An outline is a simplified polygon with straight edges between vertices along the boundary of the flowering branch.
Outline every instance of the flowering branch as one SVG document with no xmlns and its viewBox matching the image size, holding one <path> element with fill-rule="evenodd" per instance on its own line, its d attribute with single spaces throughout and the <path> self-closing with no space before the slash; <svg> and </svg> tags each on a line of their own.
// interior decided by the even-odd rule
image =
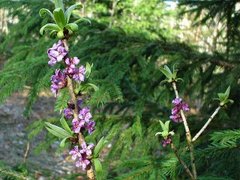
<svg viewBox="0 0 240 180">
<path fill-rule="evenodd" d="M 196 167 L 195 163 L 194 150 L 191 138 L 191 132 L 190 132 L 186 117 L 182 109 L 181 108 L 180 113 L 181 117 L 183 121 L 184 127 L 185 128 L 187 144 L 190 152 L 191 165 L 193 173 L 194 180 L 195 179 L 197 179 L 197 174 Z M 173 80 L 172 84 L 175 94 L 176 98 L 179 98 L 179 94 L 176 86 L 176 82 L 174 81 Z"/>
<path fill-rule="evenodd" d="M 60 40 L 47 50 L 49 59 L 48 63 L 51 67 L 58 63 L 63 63 L 65 69 L 56 69 L 54 74 L 51 78 L 51 92 L 57 97 L 60 90 L 64 88 L 68 88 L 70 98 L 70 102 L 68 102 L 67 107 L 63 111 L 64 117 L 59 120 L 63 128 L 57 126 L 47 122 L 45 123 L 48 131 L 55 136 L 62 139 L 60 146 L 64 148 L 66 140 L 75 146 L 69 153 L 76 162 L 75 163 L 76 167 L 82 167 L 82 170 L 86 171 L 88 179 L 95 180 L 95 171 L 98 175 L 102 170 L 102 166 L 99 157 L 99 153 L 107 142 L 104 138 L 100 139 L 96 146 L 91 143 L 86 143 L 84 135 L 87 134 L 92 134 L 95 129 L 95 123 L 92 119 L 92 115 L 89 107 L 83 107 L 85 98 L 77 96 L 81 93 L 87 93 L 86 92 L 89 86 L 96 91 L 98 87 L 91 83 L 82 83 L 90 75 L 92 66 L 87 63 L 85 68 L 82 64 L 78 67 L 80 60 L 76 57 L 69 57 L 69 51 L 68 40 L 73 33 L 78 29 L 77 23 L 80 19 L 72 23 L 69 22 L 73 10 L 81 6 L 78 4 L 72 5 L 65 11 L 62 0 L 55 0 L 55 5 L 56 9 L 52 12 L 46 8 L 42 8 L 39 13 L 43 17 L 46 15 L 50 16 L 55 23 L 49 23 L 43 26 L 40 30 L 41 35 L 45 31 L 51 31 L 50 35 L 56 35 Z M 72 120 L 72 127 L 70 128 L 66 120 Z M 84 92 L 80 91 L 84 89 Z"/>
<path fill-rule="evenodd" d="M 197 134 L 192 138 L 192 142 L 196 141 L 198 138 L 204 131 L 213 119 L 217 114 L 219 111 L 221 107 L 222 106 L 218 106 L 211 116 L 209 118 L 202 128 L 201 128 Z"/>
<path fill-rule="evenodd" d="M 191 179 L 192 180 L 194 180 L 195 179 L 190 170 L 187 166 L 185 162 L 181 159 L 178 153 L 178 151 L 174 144 L 172 143 L 171 142 L 171 147 L 174 152 L 175 155 L 184 168 L 186 172 L 189 176 Z"/>
</svg>

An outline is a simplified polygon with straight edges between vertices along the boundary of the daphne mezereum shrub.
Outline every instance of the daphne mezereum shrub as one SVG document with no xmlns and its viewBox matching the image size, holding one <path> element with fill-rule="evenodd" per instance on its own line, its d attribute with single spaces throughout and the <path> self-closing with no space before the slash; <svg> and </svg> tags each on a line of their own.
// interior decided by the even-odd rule
<svg viewBox="0 0 240 180">
<path fill-rule="evenodd" d="M 69 154 L 75 162 L 76 167 L 79 167 L 86 172 L 89 179 L 95 179 L 96 172 L 101 172 L 101 164 L 98 158 L 101 150 L 106 142 L 102 137 L 95 147 L 93 143 L 85 141 L 85 136 L 93 133 L 95 129 L 95 123 L 90 109 L 85 102 L 89 96 L 83 96 L 81 90 L 86 88 L 88 86 L 97 87 L 94 85 L 89 83 L 85 83 L 86 79 L 90 76 L 92 66 L 87 63 L 86 66 L 82 65 L 78 57 L 70 57 L 69 50 L 68 40 L 78 28 L 77 22 L 78 20 L 73 23 L 69 22 L 71 14 L 74 9 L 79 7 L 79 4 L 71 6 L 65 11 L 62 1 L 56 0 L 55 3 L 55 9 L 53 13 L 49 10 L 44 8 L 40 10 L 40 15 L 43 17 L 48 14 L 55 23 L 49 23 L 42 27 L 40 31 L 41 35 L 45 30 L 50 30 L 52 35 L 56 34 L 59 39 L 47 52 L 49 58 L 48 65 L 53 68 L 57 63 L 61 63 L 64 68 L 60 69 L 56 69 L 54 74 L 51 78 L 51 90 L 55 97 L 58 97 L 58 95 L 62 89 L 67 88 L 70 96 L 70 100 L 67 104 L 67 106 L 62 112 L 63 116 L 60 121 L 62 128 L 47 122 L 46 125 L 47 130 L 54 135 L 62 139 L 60 145 L 60 146 L 64 147 L 66 142 L 70 143 L 72 148 L 69 152 Z"/>
<path fill-rule="evenodd" d="M 172 86 L 175 93 L 175 97 L 172 101 L 173 107 L 171 111 L 171 114 L 169 118 L 175 123 L 183 123 L 186 135 L 186 139 L 189 152 L 190 155 L 191 169 L 190 169 L 180 156 L 177 149 L 174 144 L 173 140 L 174 132 L 169 130 L 170 122 L 171 121 L 166 121 L 164 124 L 161 120 L 160 123 L 162 130 L 161 132 L 156 133 L 156 135 L 160 135 L 163 137 L 162 144 L 163 147 L 168 147 L 166 146 L 170 145 L 180 163 L 181 163 L 189 177 L 193 180 L 197 180 L 197 171 L 195 163 L 194 150 L 193 144 L 199 137 L 204 131 L 222 107 L 224 107 L 227 103 L 231 103 L 233 102 L 229 97 L 230 91 L 230 87 L 228 87 L 226 91 L 223 93 L 218 93 L 218 98 L 215 99 L 219 101 L 219 105 L 204 125 L 194 137 L 192 138 L 190 129 L 184 112 L 190 111 L 189 110 L 189 105 L 183 101 L 183 99 L 179 97 L 179 94 L 177 88 L 177 82 L 181 80 L 180 78 L 177 78 L 177 71 L 173 68 L 172 72 L 167 66 L 164 66 L 164 68 L 161 68 L 162 73 L 166 76 L 166 80 L 163 81 L 170 83 Z"/>
</svg>

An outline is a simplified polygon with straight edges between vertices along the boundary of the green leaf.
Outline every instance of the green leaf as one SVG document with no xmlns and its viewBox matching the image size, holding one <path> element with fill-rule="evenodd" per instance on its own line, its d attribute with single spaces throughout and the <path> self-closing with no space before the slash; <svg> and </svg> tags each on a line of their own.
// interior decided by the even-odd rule
<svg viewBox="0 0 240 180">
<path fill-rule="evenodd" d="M 160 119 L 159 123 L 160 122 L 161 127 L 164 132 L 165 128 L 165 125 Z"/>
<path fill-rule="evenodd" d="M 92 67 L 93 67 L 93 64 L 90 65 L 87 61 L 86 66 L 86 73 L 85 74 L 87 78 L 90 76 Z"/>
<path fill-rule="evenodd" d="M 60 143 L 60 147 L 65 147 L 65 143 L 68 138 L 64 138 Z"/>
<path fill-rule="evenodd" d="M 102 170 L 102 165 L 99 159 L 98 158 L 94 158 L 93 161 L 94 166 L 97 173 L 101 173 L 103 169 Z"/>
<path fill-rule="evenodd" d="M 45 25 L 40 29 L 40 34 L 43 35 L 44 31 L 48 30 L 53 31 L 58 31 L 61 29 L 58 27 L 59 26 L 53 23 L 49 23 Z"/>
<path fill-rule="evenodd" d="M 105 137 L 102 137 L 97 144 L 94 149 L 94 154 L 93 152 L 94 156 L 94 157 L 98 157 L 98 156 L 100 152 L 103 148 L 104 146 L 107 142 L 108 141 L 103 138 Z"/>
<path fill-rule="evenodd" d="M 81 8 L 83 6 L 80 4 L 76 4 L 71 6 L 66 10 L 65 15 L 67 24 L 68 23 L 71 16 L 73 10 L 77 8 Z"/>
<path fill-rule="evenodd" d="M 65 138 L 65 136 L 60 133 L 57 132 L 53 130 L 48 127 L 45 128 L 52 134 L 57 137 L 61 138 Z"/>
<path fill-rule="evenodd" d="M 230 85 L 225 92 L 224 95 L 225 95 L 225 99 L 228 99 L 230 94 Z"/>
<path fill-rule="evenodd" d="M 54 19 L 57 25 L 62 29 L 63 29 L 66 24 L 66 21 L 63 10 L 60 8 L 58 8 L 53 11 Z"/>
<path fill-rule="evenodd" d="M 99 89 L 96 85 L 91 83 L 87 83 L 87 85 L 88 85 L 94 89 L 94 91 L 98 91 Z"/>
<path fill-rule="evenodd" d="M 165 68 L 160 67 L 160 71 L 169 79 L 171 79 L 172 78 L 172 74 L 168 72 Z"/>
<path fill-rule="evenodd" d="M 73 31 L 73 32 L 78 30 L 78 25 L 75 23 L 70 23 L 66 25 L 65 28 L 69 30 Z"/>
<path fill-rule="evenodd" d="M 58 133 L 59 134 L 61 134 L 64 138 L 67 137 L 71 137 L 72 135 L 62 128 L 59 127 L 50 123 L 46 122 L 45 123 L 46 125 L 54 131 Z"/>
<path fill-rule="evenodd" d="M 63 116 L 60 120 L 60 122 L 63 128 L 72 135 L 73 133 L 69 126 Z"/>
<path fill-rule="evenodd" d="M 164 65 L 164 69 L 167 70 L 169 74 L 173 74 L 172 73 L 170 69 L 167 65 Z"/>
<path fill-rule="evenodd" d="M 85 18 L 81 18 L 73 22 L 77 24 L 78 23 L 82 21 L 87 21 L 90 25 L 91 23 L 91 21 L 89 19 Z"/>
<path fill-rule="evenodd" d="M 64 7 L 63 0 L 54 0 L 55 8 L 59 8 L 63 10 L 64 10 Z"/>
<path fill-rule="evenodd" d="M 45 8 L 41 8 L 43 9 L 40 9 L 39 14 L 41 18 L 42 16 L 42 18 L 46 16 L 47 15 L 49 15 L 53 20 L 54 18 L 54 17 L 51 11 Z"/>
<path fill-rule="evenodd" d="M 170 121 L 166 121 L 165 124 L 165 129 L 168 133 L 169 131 L 169 127 Z"/>
<path fill-rule="evenodd" d="M 223 93 L 218 93 L 219 100 L 221 101 L 221 102 L 225 100 L 225 94 Z"/>
</svg>

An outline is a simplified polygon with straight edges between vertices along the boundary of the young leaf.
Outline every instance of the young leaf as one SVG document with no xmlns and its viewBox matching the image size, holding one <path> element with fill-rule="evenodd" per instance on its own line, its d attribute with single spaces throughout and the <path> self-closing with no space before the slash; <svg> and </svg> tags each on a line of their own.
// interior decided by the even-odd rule
<svg viewBox="0 0 240 180">
<path fill-rule="evenodd" d="M 165 130 L 165 125 L 160 119 L 159 123 L 160 122 L 161 127 L 164 132 Z"/>
<path fill-rule="evenodd" d="M 63 10 L 64 10 L 64 7 L 63 0 L 54 0 L 55 8 L 59 8 Z"/>
<path fill-rule="evenodd" d="M 75 23 L 70 23 L 66 25 L 65 28 L 69 30 L 73 31 L 73 32 L 78 30 L 78 25 Z"/>
<path fill-rule="evenodd" d="M 91 66 L 87 61 L 86 66 L 86 76 L 88 79 L 89 75 L 90 77 L 91 71 L 93 64 Z"/>
<path fill-rule="evenodd" d="M 54 31 L 59 31 L 60 29 L 56 24 L 52 23 L 49 23 L 45 25 L 40 29 L 40 34 L 43 35 L 43 32 L 47 30 Z"/>
<path fill-rule="evenodd" d="M 224 95 L 225 95 L 225 99 L 228 99 L 229 98 L 230 90 L 230 85 L 225 92 Z"/>
<path fill-rule="evenodd" d="M 65 136 L 60 133 L 57 132 L 47 127 L 45 128 L 52 134 L 57 137 L 61 138 L 65 138 Z"/>
<path fill-rule="evenodd" d="M 54 131 L 58 133 L 59 134 L 61 134 L 64 138 L 67 137 L 71 137 L 72 135 L 65 130 L 57 126 L 47 122 L 45 122 L 46 125 Z"/>
<path fill-rule="evenodd" d="M 94 90 L 94 91 L 98 91 L 99 89 L 96 85 L 91 83 L 87 83 L 87 85 L 91 86 Z"/>
<path fill-rule="evenodd" d="M 73 134 L 73 133 L 69 126 L 63 116 L 60 120 L 60 122 L 62 126 L 65 130 L 71 134 Z"/>
<path fill-rule="evenodd" d="M 82 21 L 87 21 L 90 25 L 91 23 L 91 21 L 89 19 L 85 18 L 81 18 L 73 22 L 77 24 L 78 23 Z"/>
<path fill-rule="evenodd" d="M 102 165 L 99 159 L 98 158 L 94 158 L 93 161 L 94 166 L 97 173 L 101 173 L 102 171 Z"/>
<path fill-rule="evenodd" d="M 63 10 L 60 8 L 58 8 L 53 11 L 54 19 L 57 25 L 62 29 L 63 29 L 66 24 L 66 21 Z"/>
<path fill-rule="evenodd" d="M 64 138 L 60 143 L 60 147 L 64 147 L 65 145 L 65 143 L 68 138 Z"/>
<path fill-rule="evenodd" d="M 168 133 L 169 131 L 169 127 L 170 121 L 166 121 L 165 124 L 165 128 Z"/>
<path fill-rule="evenodd" d="M 42 16 L 42 18 L 46 16 L 47 15 L 49 15 L 53 20 L 54 18 L 54 17 L 51 11 L 45 8 L 41 8 L 43 9 L 40 9 L 39 14 L 41 18 Z"/>
<path fill-rule="evenodd" d="M 94 157 L 98 157 L 98 156 L 100 152 L 103 148 L 104 146 L 107 142 L 108 141 L 103 138 L 105 137 L 102 137 L 97 144 L 94 149 L 94 154 L 93 152 L 94 156 Z"/>
<path fill-rule="evenodd" d="M 171 79 L 172 78 L 172 74 L 168 72 L 165 68 L 160 67 L 160 71 L 168 78 L 166 79 Z"/>
<path fill-rule="evenodd" d="M 164 65 L 164 69 L 167 70 L 169 74 L 173 74 L 172 73 L 170 69 L 167 65 Z"/>
<path fill-rule="evenodd" d="M 81 8 L 83 6 L 80 4 L 76 4 L 71 6 L 66 10 L 65 15 L 67 24 L 68 22 L 69 24 L 69 20 L 71 16 L 73 10 L 77 8 Z"/>
</svg>

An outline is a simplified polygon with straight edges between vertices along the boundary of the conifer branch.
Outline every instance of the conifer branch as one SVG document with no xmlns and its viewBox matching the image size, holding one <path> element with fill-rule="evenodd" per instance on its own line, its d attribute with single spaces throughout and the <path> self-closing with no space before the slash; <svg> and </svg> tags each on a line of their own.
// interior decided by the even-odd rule
<svg viewBox="0 0 240 180">
<path fill-rule="evenodd" d="M 178 153 L 178 150 L 177 149 L 173 143 L 171 143 L 171 147 L 174 152 L 175 155 L 184 168 L 186 172 L 189 176 L 191 179 L 192 180 L 194 180 L 195 179 L 189 168 L 188 168 L 186 164 L 180 157 Z"/>
<path fill-rule="evenodd" d="M 189 129 L 189 128 L 186 117 L 183 111 L 184 110 L 180 110 L 181 117 L 183 121 L 184 127 L 185 128 L 187 144 L 190 152 L 191 165 L 194 178 L 195 179 L 197 179 L 197 172 L 195 163 L 194 150 L 192 142 L 191 133 Z M 175 94 L 176 98 L 179 98 L 179 94 L 176 86 L 176 82 L 173 81 L 172 84 Z"/>
<path fill-rule="evenodd" d="M 202 128 L 201 128 L 197 134 L 193 137 L 192 142 L 196 141 L 198 138 L 204 131 L 213 119 L 217 114 L 221 108 L 221 106 L 218 106 L 211 116 L 209 118 Z"/>
</svg>

